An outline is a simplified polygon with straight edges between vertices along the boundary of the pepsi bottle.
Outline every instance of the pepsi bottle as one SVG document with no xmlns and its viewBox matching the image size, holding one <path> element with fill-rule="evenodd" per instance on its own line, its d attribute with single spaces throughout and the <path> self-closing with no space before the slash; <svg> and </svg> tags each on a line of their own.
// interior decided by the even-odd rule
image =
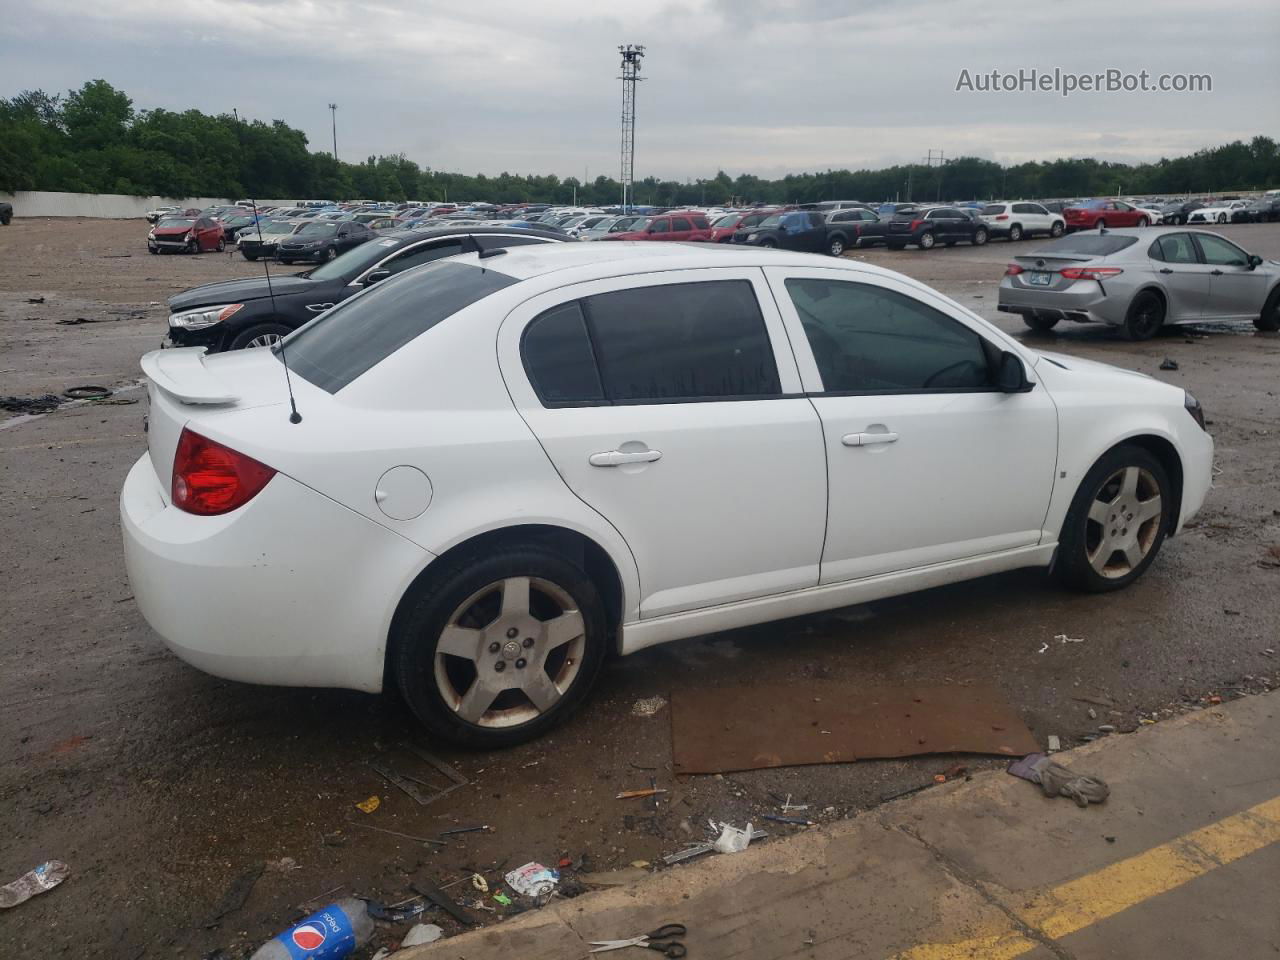
<svg viewBox="0 0 1280 960">
<path fill-rule="evenodd" d="M 355 898 L 344 898 L 317 911 L 262 946 L 252 956 L 250 960 L 341 960 L 369 941 L 374 931 L 374 924 L 368 913 L 364 902 Z"/>
</svg>

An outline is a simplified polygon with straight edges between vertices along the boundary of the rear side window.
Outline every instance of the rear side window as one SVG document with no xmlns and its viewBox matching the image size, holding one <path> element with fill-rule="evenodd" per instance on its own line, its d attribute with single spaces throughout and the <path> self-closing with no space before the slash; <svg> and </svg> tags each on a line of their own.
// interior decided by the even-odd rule
<svg viewBox="0 0 1280 960">
<path fill-rule="evenodd" d="M 706 217 L 700 216 L 695 216 L 692 221 L 695 229 L 709 229 L 710 225 Z"/>
<path fill-rule="evenodd" d="M 1158 238 L 1153 247 L 1158 248 L 1158 254 L 1155 258 L 1166 262 L 1194 264 L 1199 261 L 1194 247 L 1188 234 L 1173 234 Z"/>
<path fill-rule="evenodd" d="M 826 391 L 859 393 L 950 392 L 990 389 L 989 366 L 981 336 L 938 310 L 905 295 L 869 284 L 811 278 L 791 278 L 784 284 L 800 318 Z"/>
<path fill-rule="evenodd" d="M 752 285 L 746 281 L 730 280 L 643 287 L 592 296 L 541 314 L 526 331 L 522 348 L 526 370 L 544 405 L 625 404 L 775 397 L 781 393 L 776 363 Z"/>
<path fill-rule="evenodd" d="M 673 231 L 688 231 L 692 229 L 691 225 L 689 220 L 684 218 L 675 218 L 673 222 Z"/>
<path fill-rule="evenodd" d="M 518 281 L 492 269 L 453 262 L 438 262 L 388 280 L 317 318 L 287 340 L 287 358 L 290 371 L 333 394 L 415 338 L 462 309 Z"/>
</svg>

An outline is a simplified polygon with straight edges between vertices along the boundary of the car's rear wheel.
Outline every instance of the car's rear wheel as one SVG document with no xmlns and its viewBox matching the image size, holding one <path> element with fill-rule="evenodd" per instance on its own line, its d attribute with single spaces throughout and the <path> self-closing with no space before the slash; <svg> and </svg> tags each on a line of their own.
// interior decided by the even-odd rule
<svg viewBox="0 0 1280 960">
<path fill-rule="evenodd" d="M 333 261 L 338 255 L 336 248 L 337 247 L 331 246 L 326 249 L 324 256 L 325 261 Z"/>
<path fill-rule="evenodd" d="M 1062 236 L 1064 232 L 1064 223 L 1055 221 L 1050 228 L 1050 237 L 1057 238 Z"/>
<path fill-rule="evenodd" d="M 1268 297 L 1258 318 L 1254 318 L 1254 324 L 1257 329 L 1267 332 L 1275 332 L 1280 330 L 1280 286 Z"/>
<path fill-rule="evenodd" d="M 1136 341 L 1147 340 L 1154 336 L 1163 325 L 1165 317 L 1165 304 L 1159 296 L 1150 291 L 1143 291 L 1133 298 L 1126 316 L 1123 329 L 1128 339 Z"/>
<path fill-rule="evenodd" d="M 1106 453 L 1087 474 L 1069 508 L 1059 542 L 1057 572 L 1067 584 L 1093 593 L 1121 589 L 1140 577 L 1155 558 L 1166 535 L 1173 504 L 1173 491 L 1163 464 L 1145 448 L 1126 443 Z"/>
<path fill-rule="evenodd" d="M 224 252 L 226 244 L 224 239 L 226 238 L 220 237 L 217 243 L 216 250 L 219 252 Z"/>
<path fill-rule="evenodd" d="M 532 545 L 487 552 L 441 571 L 406 601 L 392 636 L 392 668 L 401 693 L 419 720 L 435 735 L 454 744 L 483 748 L 510 746 L 538 736 L 562 721 L 584 700 L 603 663 L 607 644 L 607 627 L 603 606 L 593 582 L 579 566 L 550 550 Z"/>
<path fill-rule="evenodd" d="M 989 238 L 988 231 L 980 228 L 974 232 L 972 239 L 973 245 L 980 246 L 985 245 Z"/>
<path fill-rule="evenodd" d="M 1020 242 L 1023 238 L 1023 229 L 1019 224 L 1014 224 L 1009 229 L 1009 233 L 1008 238 L 1010 242 Z"/>
<path fill-rule="evenodd" d="M 290 327 L 279 323 L 269 322 L 251 326 L 241 331 L 232 339 L 229 349 L 233 350 L 273 346 L 292 331 Z"/>
<path fill-rule="evenodd" d="M 764 248 L 774 248 L 777 246 L 776 242 L 771 239 L 763 239 L 758 242 L 757 246 Z"/>
<path fill-rule="evenodd" d="M 1217 223 L 1221 224 L 1225 224 L 1227 221 L 1227 217 L 1225 213 L 1220 213 L 1217 217 Z"/>
<path fill-rule="evenodd" d="M 1060 318 L 1056 317 L 1049 317 L 1033 314 L 1023 314 L 1023 320 L 1027 327 L 1034 331 L 1043 333 L 1047 332 L 1057 325 Z"/>
<path fill-rule="evenodd" d="M 829 243 L 828 251 L 831 256 L 836 257 L 842 256 L 845 250 L 845 244 L 842 238 L 837 237 L 831 239 Z"/>
<path fill-rule="evenodd" d="M 936 244 L 936 236 L 931 232 L 925 232 L 920 237 L 917 242 L 919 249 L 924 250 L 932 249 Z"/>
</svg>

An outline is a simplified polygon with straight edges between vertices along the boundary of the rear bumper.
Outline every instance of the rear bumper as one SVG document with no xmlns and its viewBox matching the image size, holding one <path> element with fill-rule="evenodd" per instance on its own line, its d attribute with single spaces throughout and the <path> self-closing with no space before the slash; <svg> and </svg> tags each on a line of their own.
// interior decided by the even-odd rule
<svg viewBox="0 0 1280 960">
<path fill-rule="evenodd" d="M 338 687 L 377 693 L 382 685 L 386 642 L 392 615 L 407 586 L 431 555 L 399 536 L 284 475 L 277 474 L 251 503 L 224 516 L 198 517 L 168 506 L 148 453 L 133 466 L 121 491 L 120 506 L 126 568 L 134 596 L 144 618 L 177 656 L 206 673 L 238 681 L 289 686 Z"/>
<path fill-rule="evenodd" d="M 1115 316 L 1115 303 L 1093 281 L 1081 281 L 1064 291 L 1036 290 L 1013 286 L 1010 277 L 1004 277 L 999 289 L 997 310 L 1001 311 L 1055 319 L 1118 325 L 1123 322 L 1123 315 Z"/>
</svg>

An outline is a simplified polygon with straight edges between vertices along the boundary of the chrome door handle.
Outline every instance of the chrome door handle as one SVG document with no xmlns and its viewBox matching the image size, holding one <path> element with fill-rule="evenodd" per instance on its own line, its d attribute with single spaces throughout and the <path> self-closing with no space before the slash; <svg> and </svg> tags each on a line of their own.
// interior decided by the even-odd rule
<svg viewBox="0 0 1280 960">
<path fill-rule="evenodd" d="M 603 467 L 612 467 L 627 464 L 653 462 L 659 460 L 662 455 L 660 451 L 650 449 L 645 451 L 627 452 L 616 450 L 601 452 L 590 455 L 589 462 L 592 466 Z"/>
<path fill-rule="evenodd" d="M 896 432 L 867 433 L 850 433 L 842 437 L 842 443 L 847 446 L 862 446 L 895 442 L 900 438 Z"/>
</svg>

